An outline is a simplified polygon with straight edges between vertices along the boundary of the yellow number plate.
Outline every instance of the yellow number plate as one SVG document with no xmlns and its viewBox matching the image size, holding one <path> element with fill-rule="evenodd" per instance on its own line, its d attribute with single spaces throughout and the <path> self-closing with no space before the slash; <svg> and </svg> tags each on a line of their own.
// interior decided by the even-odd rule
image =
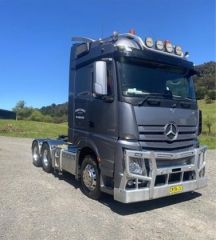
<svg viewBox="0 0 216 240">
<path fill-rule="evenodd" d="M 169 189 L 170 194 L 174 194 L 178 193 L 183 192 L 183 186 L 181 185 L 177 185 L 175 186 L 171 186 Z"/>
</svg>

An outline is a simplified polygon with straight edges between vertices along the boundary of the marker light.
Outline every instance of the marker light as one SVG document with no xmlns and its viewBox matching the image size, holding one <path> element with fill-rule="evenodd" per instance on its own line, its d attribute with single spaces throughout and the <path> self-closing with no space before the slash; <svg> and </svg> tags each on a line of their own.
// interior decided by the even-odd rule
<svg viewBox="0 0 216 240">
<path fill-rule="evenodd" d="M 183 52 L 182 53 L 182 48 L 179 46 L 175 46 L 175 53 L 180 56 L 181 56 Z"/>
<path fill-rule="evenodd" d="M 149 37 L 148 36 L 145 40 L 145 43 L 147 47 L 152 48 L 154 44 L 153 39 Z"/>
<path fill-rule="evenodd" d="M 163 42 L 165 43 L 165 49 L 168 53 L 172 53 L 173 52 L 173 48 L 172 44 L 168 41 Z"/>
<path fill-rule="evenodd" d="M 158 50 L 163 50 L 164 46 L 163 42 L 161 40 L 157 40 L 155 45 Z"/>
</svg>

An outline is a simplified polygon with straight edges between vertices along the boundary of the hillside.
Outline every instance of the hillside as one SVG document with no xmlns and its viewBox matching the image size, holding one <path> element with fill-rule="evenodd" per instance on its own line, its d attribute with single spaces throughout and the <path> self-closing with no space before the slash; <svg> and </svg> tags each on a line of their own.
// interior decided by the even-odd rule
<svg viewBox="0 0 216 240">
<path fill-rule="evenodd" d="M 68 109 L 68 103 L 66 102 L 67 103 L 57 104 L 53 104 L 49 106 L 43 107 L 39 109 L 42 114 L 44 115 L 48 115 L 52 117 L 54 121 L 58 123 L 65 122 L 67 121 Z"/>
<path fill-rule="evenodd" d="M 212 99 L 216 99 L 216 91 L 215 93 L 216 87 L 216 62 L 211 61 L 211 62 L 206 63 L 199 65 L 198 64 L 195 68 L 199 73 L 198 75 L 193 77 L 194 79 L 195 84 L 196 88 L 196 93 L 197 99 L 203 99 L 208 96 L 209 92 Z"/>
</svg>

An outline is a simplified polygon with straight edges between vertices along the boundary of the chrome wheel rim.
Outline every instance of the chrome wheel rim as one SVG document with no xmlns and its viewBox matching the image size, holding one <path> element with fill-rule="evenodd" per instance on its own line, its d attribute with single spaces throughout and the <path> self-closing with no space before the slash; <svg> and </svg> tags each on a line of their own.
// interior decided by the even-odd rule
<svg viewBox="0 0 216 240">
<path fill-rule="evenodd" d="M 91 191 L 93 191 L 96 187 L 96 173 L 95 169 L 91 164 L 87 164 L 83 172 L 83 182 L 87 188 Z"/>
<path fill-rule="evenodd" d="M 43 153 L 43 162 L 45 166 L 46 167 L 47 167 L 49 163 L 48 158 L 48 152 L 46 148 Z"/>
</svg>

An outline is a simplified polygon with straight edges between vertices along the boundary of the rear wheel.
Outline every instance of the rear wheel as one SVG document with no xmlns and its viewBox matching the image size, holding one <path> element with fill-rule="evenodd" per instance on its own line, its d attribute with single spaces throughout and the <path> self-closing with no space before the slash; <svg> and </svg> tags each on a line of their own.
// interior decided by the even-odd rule
<svg viewBox="0 0 216 240">
<path fill-rule="evenodd" d="M 39 147 L 37 142 L 35 140 L 32 145 L 32 159 L 33 163 L 36 167 L 40 167 L 41 165 L 41 160 L 39 152 Z"/>
<path fill-rule="evenodd" d="M 101 194 L 100 187 L 100 179 L 99 170 L 96 162 L 94 157 L 90 155 L 87 155 L 84 159 L 81 166 L 81 188 L 84 194 L 88 196 L 88 197 L 96 200 L 100 198 Z"/>
<path fill-rule="evenodd" d="M 45 143 L 46 144 L 43 144 L 41 152 L 42 156 L 42 164 L 43 170 L 47 172 L 48 173 L 52 172 L 52 160 L 50 150 L 49 145 Z"/>
</svg>

